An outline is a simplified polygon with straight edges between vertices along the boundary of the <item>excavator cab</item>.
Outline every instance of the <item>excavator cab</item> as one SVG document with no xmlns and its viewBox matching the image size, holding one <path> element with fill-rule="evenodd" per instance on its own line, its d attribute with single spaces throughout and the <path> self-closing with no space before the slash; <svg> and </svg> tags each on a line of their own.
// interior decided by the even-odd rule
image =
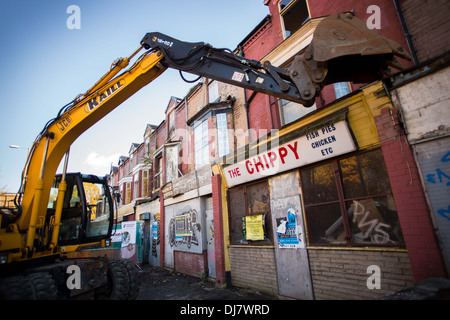
<svg viewBox="0 0 450 320">
<path fill-rule="evenodd" d="M 59 242 L 59 246 L 74 245 L 97 242 L 110 237 L 113 223 L 113 201 L 105 178 L 92 175 L 88 175 L 79 173 L 68 173 L 65 177 L 67 188 L 64 197 L 59 234 Z M 58 191 L 58 187 L 62 179 L 62 175 L 57 175 L 51 188 L 49 201 L 47 209 L 47 218 L 49 222 L 55 213 Z"/>
</svg>

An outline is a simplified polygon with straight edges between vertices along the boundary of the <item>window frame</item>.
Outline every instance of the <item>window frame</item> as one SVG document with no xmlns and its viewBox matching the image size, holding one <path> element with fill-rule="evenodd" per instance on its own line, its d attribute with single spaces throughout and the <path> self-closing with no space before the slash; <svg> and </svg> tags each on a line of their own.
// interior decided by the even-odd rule
<svg viewBox="0 0 450 320">
<path fill-rule="evenodd" d="M 149 175 L 149 171 L 148 169 L 144 169 L 143 171 L 142 169 L 142 187 L 141 185 L 142 191 L 142 195 L 143 197 L 147 197 L 149 192 L 148 191 Z"/>
<path fill-rule="evenodd" d="M 160 190 L 163 184 L 162 177 L 162 168 L 163 164 L 162 162 L 163 160 L 162 153 L 158 153 L 157 155 L 154 155 L 154 169 L 153 167 L 154 172 L 153 179 L 153 187 L 152 185 L 153 192 Z"/>
<path fill-rule="evenodd" d="M 279 14 L 282 27 L 283 34 L 285 39 L 289 38 L 289 37 L 300 29 L 305 23 L 311 19 L 311 17 L 309 11 L 308 4 L 306 0 L 291 0 L 286 4 L 282 7 L 282 1 L 278 4 L 279 6 Z M 302 21 L 301 21 L 299 26 L 296 29 L 292 31 L 287 29 L 286 25 L 288 21 L 285 21 L 285 16 L 287 16 L 290 12 L 292 13 L 295 6 L 299 4 L 302 1 L 304 2 L 302 3 L 306 8 L 307 17 Z"/>
<path fill-rule="evenodd" d="M 333 87 L 336 98 L 336 100 L 341 98 L 344 97 L 352 92 L 351 89 L 349 82 L 344 81 L 342 82 L 333 83 Z M 344 87 L 348 91 L 344 94 L 343 95 L 341 91 L 345 91 Z"/>
<path fill-rule="evenodd" d="M 131 198 L 132 194 L 131 196 L 131 181 L 129 182 L 125 182 L 125 188 L 126 192 L 125 197 L 125 204 L 127 204 L 131 203 L 132 199 Z"/>
<path fill-rule="evenodd" d="M 218 157 L 221 157 L 227 155 L 230 151 L 229 145 L 230 145 L 229 141 L 228 132 L 228 126 L 227 113 L 217 113 L 216 116 L 217 137 L 218 143 Z"/>
<path fill-rule="evenodd" d="M 209 132 L 208 118 L 197 125 L 194 129 L 194 161 L 195 169 L 199 168 L 210 163 L 209 158 Z M 200 137 L 196 136 L 200 133 Z M 200 143 L 200 147 L 198 147 L 199 145 Z"/>
<path fill-rule="evenodd" d="M 220 99 L 220 97 L 218 85 L 218 81 L 213 80 L 209 82 L 208 87 L 208 103 L 214 103 L 219 101 Z"/>
<path fill-rule="evenodd" d="M 228 219 L 230 231 L 230 245 L 256 246 L 273 246 L 274 244 L 273 226 L 271 209 L 270 204 L 270 190 L 269 183 L 267 179 L 262 179 L 246 184 L 235 186 L 237 187 L 232 188 L 227 191 L 227 204 L 228 210 L 231 210 L 231 199 L 230 190 L 235 190 L 240 188 L 244 188 L 243 190 L 245 207 L 244 210 L 245 215 L 233 215 L 228 211 Z M 259 215 L 263 215 L 263 229 L 265 240 L 247 240 L 243 235 L 243 239 L 239 243 L 232 239 L 232 234 L 231 229 L 233 225 L 232 219 L 243 219 L 248 216 L 256 216 Z M 263 183 L 266 185 L 269 197 L 268 210 L 266 211 L 260 211 L 249 213 L 249 198 L 247 188 Z M 270 223 L 266 223 L 267 220 Z"/>
<path fill-rule="evenodd" d="M 386 193 L 380 193 L 348 198 L 345 197 L 344 184 L 341 170 L 339 165 L 339 161 L 360 156 L 367 153 L 379 151 L 382 154 L 381 148 L 377 148 L 379 147 L 348 154 L 309 166 L 299 169 L 300 184 L 303 197 L 302 197 L 304 213 L 305 225 L 308 247 L 351 247 L 355 248 L 368 247 L 372 248 L 377 247 L 405 248 L 405 241 L 403 236 L 402 242 L 396 243 L 395 244 L 360 242 L 355 241 L 349 220 L 352 219 L 348 216 L 346 204 L 350 201 L 372 199 L 389 196 L 393 197 L 392 189 L 390 186 L 389 178 L 387 177 L 389 184 L 390 192 Z M 329 205 L 339 204 L 340 213 L 340 217 L 342 217 L 344 232 L 345 230 L 345 237 L 343 243 L 317 243 L 311 241 L 311 230 L 309 218 L 306 211 L 310 208 Z M 311 204 L 307 204 L 305 197 L 305 182 L 303 181 L 302 172 L 329 164 L 331 162 L 334 175 L 334 183 L 336 184 L 337 194 L 337 200 L 333 200 Z M 398 220 L 399 220 L 397 208 L 396 210 Z"/>
<path fill-rule="evenodd" d="M 140 197 L 139 188 L 139 182 L 140 184 L 139 177 L 139 171 L 133 175 L 133 200 L 136 199 Z"/>
</svg>

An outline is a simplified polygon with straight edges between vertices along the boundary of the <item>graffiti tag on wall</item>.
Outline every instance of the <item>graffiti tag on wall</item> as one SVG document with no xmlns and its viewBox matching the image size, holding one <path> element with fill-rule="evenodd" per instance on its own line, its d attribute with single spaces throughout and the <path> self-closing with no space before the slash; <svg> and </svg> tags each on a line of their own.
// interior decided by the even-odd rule
<svg viewBox="0 0 450 320">
<path fill-rule="evenodd" d="M 448 187 L 450 187 L 450 175 L 445 173 L 441 168 L 436 168 L 433 172 L 426 175 L 426 182 L 433 184 L 442 184 Z M 447 208 L 441 208 L 437 210 L 437 213 L 441 216 L 450 221 L 450 203 Z M 440 163 L 445 163 L 450 162 L 450 152 L 449 150 L 441 159 Z"/>
<path fill-rule="evenodd" d="M 390 243 L 395 243 L 390 238 L 388 231 L 391 227 L 391 225 L 381 222 L 383 221 L 379 214 L 376 210 L 366 210 L 362 203 L 358 201 L 354 200 L 352 205 L 353 215 L 353 222 L 358 224 L 357 225 L 360 230 L 363 239 L 370 237 L 371 241 L 375 243 L 379 243 L 383 244 Z"/>
<path fill-rule="evenodd" d="M 152 247 L 152 256 L 157 257 L 157 247 L 160 243 L 160 226 L 159 219 L 152 224 Z"/>
<path fill-rule="evenodd" d="M 198 245 L 198 233 L 201 229 L 201 225 L 198 219 L 198 213 L 194 208 L 186 212 L 177 215 L 169 221 L 169 243 L 171 247 L 178 246 L 182 244 L 186 244 L 189 249 L 192 244 Z"/>
</svg>

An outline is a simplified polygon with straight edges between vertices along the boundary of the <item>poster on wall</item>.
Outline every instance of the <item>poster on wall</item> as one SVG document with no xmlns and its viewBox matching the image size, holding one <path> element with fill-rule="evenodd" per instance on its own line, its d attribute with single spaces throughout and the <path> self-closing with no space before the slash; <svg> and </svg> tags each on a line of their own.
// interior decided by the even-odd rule
<svg viewBox="0 0 450 320">
<path fill-rule="evenodd" d="M 276 219 L 277 227 L 276 231 L 277 233 L 279 248 L 304 248 L 304 244 L 299 238 L 299 230 L 298 230 L 296 213 L 291 206 L 287 211 L 286 217 L 278 218 Z"/>
<path fill-rule="evenodd" d="M 137 254 L 136 245 L 136 221 L 128 221 L 126 222 L 122 222 L 122 246 L 121 244 L 122 249 L 121 252 L 122 258 L 135 260 L 138 258 L 134 256 Z"/>
<path fill-rule="evenodd" d="M 112 246 L 115 248 L 121 248 L 122 240 L 122 228 L 121 224 L 118 224 L 113 227 L 111 238 Z"/>
<path fill-rule="evenodd" d="M 190 224 L 192 219 L 191 215 L 189 214 L 185 214 L 183 215 L 177 216 L 175 219 L 175 228 L 176 226 L 175 233 L 176 239 L 177 241 L 181 241 L 183 237 L 190 237 L 192 236 L 192 232 Z"/>
<path fill-rule="evenodd" d="M 246 240 L 264 240 L 264 232 L 262 223 L 263 221 L 263 215 L 255 215 L 251 216 L 246 216 L 245 218 L 246 230 Z"/>
</svg>

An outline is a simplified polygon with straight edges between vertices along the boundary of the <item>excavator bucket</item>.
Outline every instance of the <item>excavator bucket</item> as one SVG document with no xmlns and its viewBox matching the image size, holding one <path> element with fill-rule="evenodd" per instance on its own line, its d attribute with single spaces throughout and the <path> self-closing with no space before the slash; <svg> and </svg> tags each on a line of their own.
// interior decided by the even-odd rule
<svg viewBox="0 0 450 320">
<path fill-rule="evenodd" d="M 303 98 L 310 99 L 319 92 L 322 87 L 327 84 L 344 81 L 351 81 L 357 83 L 367 83 L 383 78 L 391 73 L 390 66 L 400 70 L 404 69 L 395 57 L 411 60 L 410 55 L 397 43 L 380 35 L 374 30 L 369 29 L 364 22 L 348 13 L 340 13 L 324 18 L 317 26 L 311 43 L 306 49 L 303 55 L 296 56 L 290 70 L 290 76 L 296 84 Z M 310 79 L 300 79 L 306 70 L 309 75 Z"/>
<path fill-rule="evenodd" d="M 319 23 L 315 31 L 313 40 L 314 60 L 324 62 L 340 57 L 354 55 L 366 56 L 387 54 L 391 56 L 395 55 L 405 59 L 410 60 L 411 58 L 398 43 L 382 36 L 375 31 L 368 28 L 364 22 L 350 14 L 344 14 L 342 13 L 329 16 Z"/>
</svg>

